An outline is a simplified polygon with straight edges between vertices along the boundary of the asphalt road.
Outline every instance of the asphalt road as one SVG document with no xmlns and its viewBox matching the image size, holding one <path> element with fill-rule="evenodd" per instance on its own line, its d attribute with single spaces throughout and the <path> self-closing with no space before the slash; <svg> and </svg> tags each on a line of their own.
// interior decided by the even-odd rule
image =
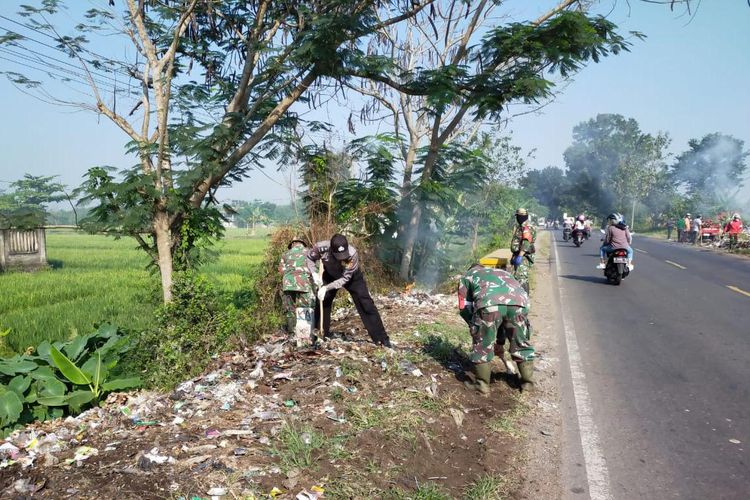
<svg viewBox="0 0 750 500">
<path fill-rule="evenodd" d="M 563 306 L 578 344 L 593 425 L 599 440 L 594 446 L 604 459 L 608 494 L 617 499 L 749 499 L 750 491 L 750 260 L 635 236 L 635 270 L 619 286 L 607 285 L 601 271 L 596 269 L 599 242 L 596 236 L 579 248 L 561 240 L 561 231 L 556 231 L 558 285 Z M 567 485 L 566 498 L 585 498 L 590 490 L 580 485 Z M 571 391 L 563 391 L 563 404 L 576 410 Z M 567 455 L 577 462 L 566 466 L 582 468 L 575 449 Z M 578 432 L 577 425 L 567 425 L 568 432 Z M 581 438 L 567 440 L 581 444 Z M 584 439 L 584 448 L 593 446 Z"/>
</svg>

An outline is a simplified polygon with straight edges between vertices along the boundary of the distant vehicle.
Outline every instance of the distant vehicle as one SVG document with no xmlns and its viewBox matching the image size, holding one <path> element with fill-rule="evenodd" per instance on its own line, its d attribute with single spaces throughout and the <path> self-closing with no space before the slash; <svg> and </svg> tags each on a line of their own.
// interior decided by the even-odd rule
<svg viewBox="0 0 750 500">
<path fill-rule="evenodd" d="M 537 223 L 538 227 L 545 228 L 546 226 L 546 219 L 543 217 L 539 217 Z"/>
</svg>

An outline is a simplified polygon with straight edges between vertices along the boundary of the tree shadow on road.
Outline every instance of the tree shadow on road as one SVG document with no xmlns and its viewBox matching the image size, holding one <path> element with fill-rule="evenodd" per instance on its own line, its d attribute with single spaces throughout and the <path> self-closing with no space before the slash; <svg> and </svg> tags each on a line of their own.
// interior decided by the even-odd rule
<svg viewBox="0 0 750 500">
<path fill-rule="evenodd" d="M 560 278 L 587 282 L 594 283 L 606 283 L 606 279 L 603 277 L 588 276 L 570 275 L 561 275 Z"/>
</svg>

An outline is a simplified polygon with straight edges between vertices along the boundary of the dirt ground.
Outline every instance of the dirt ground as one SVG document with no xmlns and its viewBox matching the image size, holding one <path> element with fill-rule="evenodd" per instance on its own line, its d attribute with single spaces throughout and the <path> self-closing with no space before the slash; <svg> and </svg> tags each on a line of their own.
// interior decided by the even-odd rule
<svg viewBox="0 0 750 500">
<path fill-rule="evenodd" d="M 562 458 L 561 454 L 562 426 L 560 407 L 560 393 L 558 376 L 560 360 L 558 352 L 558 330 L 560 326 L 559 315 L 553 293 L 551 275 L 554 271 L 550 257 L 550 232 L 540 232 L 532 296 L 533 305 L 530 320 L 534 328 L 533 342 L 539 358 L 535 361 L 535 392 L 526 399 L 528 411 L 522 427 L 526 438 L 522 482 L 522 486 L 513 497 L 538 500 L 559 498 L 562 490 L 560 470 Z"/>
<path fill-rule="evenodd" d="M 523 480 L 537 482 L 519 469 L 526 463 L 523 438 L 537 431 L 525 425 L 530 411 L 544 416 L 542 398 L 521 396 L 497 362 L 492 398 L 484 398 L 464 387 L 469 336 L 454 307 L 455 298 L 411 291 L 375 299 L 397 349 L 377 348 L 367 341 L 361 322 L 351 308 L 339 311 L 332 329 L 338 336 L 317 350 L 292 350 L 280 337 L 254 346 L 251 351 L 222 355 L 205 375 L 182 384 L 171 394 L 145 392 L 111 395 L 106 404 L 74 418 L 34 425 L 8 439 L 17 450 L 1 450 L 0 491 L 1 498 L 284 498 L 506 498 L 519 496 Z M 539 367 L 544 374 L 549 370 L 543 360 Z"/>
</svg>

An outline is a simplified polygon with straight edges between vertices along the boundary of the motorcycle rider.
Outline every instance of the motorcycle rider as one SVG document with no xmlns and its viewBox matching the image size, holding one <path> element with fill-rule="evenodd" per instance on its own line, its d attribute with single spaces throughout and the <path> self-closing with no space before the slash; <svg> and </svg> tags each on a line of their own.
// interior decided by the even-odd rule
<svg viewBox="0 0 750 500">
<path fill-rule="evenodd" d="M 575 240 L 576 232 L 581 231 L 585 239 L 586 235 L 585 219 L 586 221 L 585 215 L 581 214 L 577 216 L 577 217 L 574 223 L 572 235 Z"/>
<path fill-rule="evenodd" d="M 600 250 L 600 263 L 596 269 L 605 269 L 608 254 L 617 249 L 627 249 L 628 264 L 630 271 L 634 269 L 633 261 L 632 238 L 628 227 L 625 223 L 621 214 L 613 213 L 607 217 L 607 227 Z"/>
<path fill-rule="evenodd" d="M 587 240 L 591 237 L 591 233 L 592 221 L 587 216 L 584 221 L 584 229 L 585 239 L 588 239 Z"/>
</svg>

